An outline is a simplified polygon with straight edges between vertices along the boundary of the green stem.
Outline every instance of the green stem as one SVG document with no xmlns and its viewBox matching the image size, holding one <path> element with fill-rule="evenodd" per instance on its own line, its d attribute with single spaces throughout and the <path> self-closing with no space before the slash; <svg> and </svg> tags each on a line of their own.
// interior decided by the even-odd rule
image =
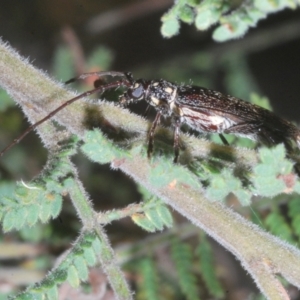
<svg viewBox="0 0 300 300">
<path fill-rule="evenodd" d="M 287 299 L 284 288 L 274 274 L 279 273 L 295 286 L 300 287 L 300 250 L 288 244 L 266 232 L 257 226 L 246 220 L 230 209 L 218 202 L 212 202 L 205 198 L 199 190 L 197 191 L 185 184 L 176 184 L 176 180 L 168 185 L 160 187 L 154 186 L 148 176 L 154 167 L 150 164 L 148 160 L 139 156 L 135 156 L 134 159 L 128 159 L 116 160 L 113 164 L 113 168 L 118 168 L 135 179 L 139 183 L 147 188 L 171 206 L 189 219 L 193 223 L 202 229 L 238 258 L 241 262 L 243 266 L 252 276 L 259 288 L 268 299 Z"/>
<path fill-rule="evenodd" d="M 70 177 L 64 181 L 73 203 L 76 209 L 77 213 L 82 221 L 84 226 L 84 230 L 90 231 L 91 230 L 95 230 L 101 242 L 101 250 L 98 254 L 98 257 L 101 263 L 101 265 L 108 277 L 108 279 L 114 291 L 117 298 L 120 299 L 128 300 L 132 299 L 132 295 L 124 277 L 124 276 L 116 262 L 114 252 L 104 231 L 98 224 L 95 211 L 93 210 L 91 202 L 88 200 L 85 192 L 80 181 L 71 177 Z"/>
<path fill-rule="evenodd" d="M 154 186 L 148 175 L 153 167 L 147 159 L 142 157 L 139 153 L 134 153 L 134 159 L 125 158 L 113 161 L 112 166 L 121 170 L 151 191 L 185 216 L 196 225 L 203 229 L 239 259 L 244 267 L 251 275 L 260 289 L 268 299 L 287 299 L 282 286 L 277 280 L 274 273 L 280 273 L 290 282 L 300 288 L 300 251 L 294 247 L 287 244 L 258 228 L 221 204 L 208 201 L 200 190 L 195 190 L 192 186 L 177 184 L 176 177 L 168 185 Z M 31 122 L 35 122 L 58 106 L 64 101 L 71 98 L 75 95 L 66 90 L 27 63 L 12 49 L 0 42 L 0 83 L 21 106 Z M 134 133 L 140 134 L 140 138 L 145 139 L 149 124 L 139 117 L 103 101 L 97 108 L 100 117 L 113 126 Z M 207 157 L 215 148 L 247 166 L 253 166 L 257 160 L 255 151 L 243 149 L 236 150 L 229 147 L 215 146 L 206 141 L 182 135 L 182 139 L 189 150 L 189 155 Z M 66 127 L 68 131 L 83 137 L 85 118 L 85 105 L 81 102 L 71 105 L 55 116 L 55 120 Z M 108 274 L 114 274 L 119 271 L 109 263 L 113 261 L 112 251 L 109 245 L 103 252 L 102 261 L 106 263 L 105 267 Z M 86 226 L 91 226 L 86 218 L 90 216 L 94 217 L 91 208 L 82 206 L 81 200 L 77 202 L 78 210 L 83 210 L 82 216 Z M 39 130 L 43 140 L 48 145 L 55 145 L 56 141 L 52 134 L 45 133 L 40 126 Z M 103 232 L 98 232 L 100 238 L 107 239 Z M 166 133 L 170 135 L 169 131 L 160 129 L 158 133 Z M 60 138 L 59 134 L 54 137 Z M 157 159 L 156 164 L 160 163 Z"/>
</svg>

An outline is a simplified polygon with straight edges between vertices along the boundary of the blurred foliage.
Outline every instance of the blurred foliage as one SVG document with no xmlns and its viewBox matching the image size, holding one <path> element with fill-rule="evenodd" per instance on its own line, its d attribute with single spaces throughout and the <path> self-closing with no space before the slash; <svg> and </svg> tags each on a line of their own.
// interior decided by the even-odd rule
<svg viewBox="0 0 300 300">
<path fill-rule="evenodd" d="M 141 276 L 141 278 L 138 282 L 137 291 L 137 299 L 141 300 L 144 299 L 158 299 L 156 300 L 162 299 L 160 289 L 161 291 L 161 284 L 159 284 L 158 276 L 157 271 L 157 266 L 155 266 L 155 261 L 149 257 L 140 260 L 137 265 L 136 269 L 138 276 Z"/>
<path fill-rule="evenodd" d="M 66 81 L 67 80 L 75 76 L 74 62 L 73 57 L 70 51 L 70 49 L 65 46 L 59 46 L 56 51 L 54 56 L 53 65 L 53 74 L 56 78 L 61 79 Z"/>
<path fill-rule="evenodd" d="M 207 30 L 212 26 L 219 23 L 219 26 L 214 30 L 213 35 L 214 40 L 221 42 L 240 37 L 244 35 L 251 27 L 255 27 L 259 21 L 265 18 L 270 14 L 287 8 L 295 9 L 299 4 L 299 0 L 258 0 L 244 1 L 210 0 L 196 1 L 198 0 L 180 0 L 175 2 L 172 8 L 161 18 L 162 22 L 161 32 L 163 36 L 169 38 L 179 33 L 180 25 L 180 21 L 189 24 L 194 23 L 198 30 Z"/>
<path fill-rule="evenodd" d="M 59 46 L 56 51 L 54 56 L 53 63 L 53 75 L 57 78 L 65 81 L 75 76 L 81 74 L 76 74 L 74 62 L 74 57 L 72 53 L 68 47 L 64 46 Z M 113 60 L 113 56 L 112 51 L 107 48 L 103 46 L 97 48 L 87 57 L 85 62 L 86 66 L 86 72 L 96 70 L 107 70 L 110 66 Z"/>
<path fill-rule="evenodd" d="M 208 290 L 210 295 L 217 299 L 222 299 L 224 296 L 224 291 L 221 284 L 219 279 L 217 278 L 216 269 L 214 265 L 213 257 L 212 248 L 206 236 L 202 233 L 201 236 L 201 241 L 196 249 L 196 255 L 198 256 L 199 260 L 200 268 L 203 279 Z"/>
<path fill-rule="evenodd" d="M 0 112 L 4 112 L 10 107 L 14 105 L 14 103 L 5 90 L 0 89 L 0 100 L 1 98 L 0 105 Z"/>
<path fill-rule="evenodd" d="M 176 238 L 173 238 L 171 245 L 171 256 L 175 267 L 177 272 L 177 275 L 181 291 L 185 298 L 189 300 L 194 300 L 201 299 L 199 296 L 199 287 L 197 283 L 197 279 L 195 275 L 192 270 L 193 270 L 193 256 L 191 247 L 186 243 L 182 242 Z"/>
</svg>

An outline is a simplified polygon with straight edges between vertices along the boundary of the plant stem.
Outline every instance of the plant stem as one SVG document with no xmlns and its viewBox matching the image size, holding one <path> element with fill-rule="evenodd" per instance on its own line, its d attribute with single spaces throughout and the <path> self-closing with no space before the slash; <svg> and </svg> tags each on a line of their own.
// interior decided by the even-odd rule
<svg viewBox="0 0 300 300">
<path fill-rule="evenodd" d="M 204 230 L 217 241 L 236 256 L 241 262 L 244 268 L 249 272 L 260 289 L 268 299 L 287 299 L 284 288 L 276 278 L 274 273 L 280 273 L 290 282 L 300 288 L 300 251 L 296 248 L 265 232 L 220 203 L 208 201 L 204 196 L 202 191 L 196 190 L 187 185 L 176 184 L 176 177 L 171 184 L 158 187 L 152 185 L 148 175 L 153 167 L 148 160 L 139 154 L 135 154 L 133 159 L 126 158 L 113 161 L 112 166 L 121 170 L 151 191 L 185 216 L 196 225 Z M 57 107 L 65 100 L 72 98 L 74 94 L 64 89 L 58 84 L 49 79 L 45 74 L 35 69 L 21 58 L 15 51 L 0 42 L 0 83 L 20 105 L 31 122 L 35 122 Z M 98 107 L 99 115 L 113 126 L 131 132 L 140 133 L 145 139 L 148 128 L 148 123 L 139 117 L 103 101 Z M 55 116 L 55 120 L 66 127 L 68 131 L 83 137 L 85 114 L 85 105 L 82 101 L 66 108 Z M 205 157 L 212 152 L 212 143 L 183 135 L 182 139 L 190 148 L 190 154 Z M 240 149 L 236 151 L 229 147 L 217 146 L 219 150 L 229 155 L 234 154 L 236 160 L 241 161 L 246 165 L 250 166 L 255 164 L 257 160 L 255 151 Z M 38 130 L 46 146 L 54 147 L 61 136 L 47 131 L 45 126 L 41 125 Z M 110 251 L 108 252 L 107 261 L 111 261 Z M 108 273 L 114 273 L 115 270 L 107 268 Z M 164 129 L 159 132 L 166 132 Z"/>
</svg>

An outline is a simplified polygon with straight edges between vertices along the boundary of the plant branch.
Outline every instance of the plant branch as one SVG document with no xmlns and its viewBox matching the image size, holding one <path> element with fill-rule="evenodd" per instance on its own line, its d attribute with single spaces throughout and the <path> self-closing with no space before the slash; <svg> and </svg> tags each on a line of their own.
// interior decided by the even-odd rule
<svg viewBox="0 0 300 300">
<path fill-rule="evenodd" d="M 197 226 L 201 228 L 213 238 L 236 256 L 241 262 L 243 266 L 253 277 L 256 283 L 260 289 L 268 299 L 287 299 L 282 296 L 282 287 L 278 285 L 274 286 L 274 274 L 279 273 L 295 286 L 300 287 L 300 252 L 297 248 L 290 245 L 264 231 L 257 226 L 247 221 L 236 213 L 217 202 L 212 202 L 207 199 L 198 191 L 196 191 L 185 185 L 175 185 L 171 184 L 159 188 L 152 185 L 147 175 L 153 167 L 146 159 L 136 156 L 133 160 L 125 159 L 117 160 L 113 163 L 113 167 L 118 168 L 134 178 L 138 182 L 146 187 L 176 210 L 185 216 Z M 269 265 L 269 272 L 262 272 L 261 268 L 267 264 Z"/>
<path fill-rule="evenodd" d="M 6 89 L 13 98 L 22 108 L 24 112 L 32 123 L 36 122 L 59 105 L 57 101 L 61 102 L 67 98 L 74 97 L 74 94 L 63 89 L 61 85 L 50 80 L 46 74 L 37 70 L 21 57 L 12 49 L 1 41 L 0 46 L 0 52 L 1 86 Z M 99 258 L 118 299 L 133 299 L 124 277 L 118 266 L 115 264 L 114 253 L 104 232 L 97 224 L 95 215 L 91 203 L 88 199 L 80 181 L 69 177 L 65 183 L 78 214 L 83 223 L 85 229 L 90 230 L 95 230 L 102 243 L 102 250 L 98 254 Z M 73 132 L 80 135 L 84 129 L 82 120 L 84 115 L 82 107 L 83 103 L 75 103 L 75 105 L 62 112 L 57 115 L 58 119 L 66 120 L 66 124 L 74 123 L 69 128 L 70 131 L 59 131 L 53 126 L 52 122 L 46 122 L 37 128 L 37 130 L 46 146 L 49 150 L 53 150 L 58 147 L 59 142 L 69 138 Z M 77 171 L 73 166 L 72 170 L 73 176 L 77 176 Z M 71 111 L 72 117 L 76 116 L 73 121 L 68 115 L 67 111 Z M 43 106 L 46 102 L 48 104 Z"/>
<path fill-rule="evenodd" d="M 274 273 L 280 273 L 295 286 L 300 287 L 300 251 L 296 248 L 265 232 L 220 203 L 212 202 L 205 198 L 201 190 L 187 184 L 179 184 L 175 176 L 172 181 L 159 186 L 153 185 L 153 178 L 149 175 L 160 164 L 159 159 L 152 163 L 139 153 L 134 152 L 131 157 L 126 156 L 120 159 L 115 159 L 112 163 L 112 168 L 118 168 L 132 177 L 182 214 L 200 228 L 204 230 L 238 258 L 244 267 L 251 275 L 260 289 L 268 299 L 286 299 L 282 292 L 282 287 L 274 283 Z M 0 47 L 0 83 L 20 105 L 31 122 L 35 122 L 51 111 L 64 101 L 72 98 L 74 94 L 66 90 L 60 85 L 52 81 L 43 73 L 35 69 L 26 62 L 11 48 L 1 42 Z M 248 166 L 253 166 L 257 161 L 256 152 L 254 151 L 214 145 L 206 141 L 183 135 L 182 140 L 188 147 L 189 155 L 194 156 L 206 157 L 213 152 L 221 152 Z M 149 124 L 141 118 L 106 102 L 102 102 L 97 108 L 100 116 L 113 126 L 131 132 L 139 133 L 141 138 L 145 139 Z M 71 105 L 55 116 L 55 120 L 66 127 L 68 131 L 75 133 L 82 138 L 85 128 L 86 109 L 87 105 L 83 102 Z M 58 141 L 46 130 L 46 126 L 37 128 L 46 146 L 53 146 Z M 170 135 L 169 131 L 161 129 L 160 134 Z M 266 265 L 270 268 L 266 272 L 261 271 Z M 168 178 L 173 176 L 171 171 Z M 59 138 L 59 134 L 55 135 Z"/>
</svg>

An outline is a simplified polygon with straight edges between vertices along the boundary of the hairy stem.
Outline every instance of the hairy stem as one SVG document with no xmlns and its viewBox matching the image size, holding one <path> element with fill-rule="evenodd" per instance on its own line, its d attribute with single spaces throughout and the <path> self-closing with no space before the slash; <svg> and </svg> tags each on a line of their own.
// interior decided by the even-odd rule
<svg viewBox="0 0 300 300">
<path fill-rule="evenodd" d="M 20 105 L 27 116 L 30 122 L 34 123 L 41 119 L 66 99 L 74 96 L 75 94 L 66 90 L 59 84 L 49 79 L 47 75 L 31 66 L 28 62 L 22 58 L 12 49 L 1 41 L 0 44 L 0 67 L 1 71 L 0 85 L 5 88 L 15 101 Z M 114 253 L 103 229 L 98 226 L 96 215 L 80 181 L 69 177 L 65 183 L 72 201 L 81 220 L 85 229 L 90 230 L 95 230 L 99 238 L 102 242 L 102 250 L 98 255 L 103 268 L 107 275 L 112 287 L 116 294 L 116 299 L 132 300 L 132 296 L 123 274 L 115 262 Z M 60 142 L 69 137 L 73 132 L 81 136 L 84 130 L 83 122 L 84 116 L 83 103 L 76 103 L 56 115 L 57 120 L 63 120 L 64 125 L 73 124 L 65 131 L 58 131 L 49 121 L 36 128 L 39 134 L 46 147 L 50 150 L 54 150 Z M 77 177 L 77 170 L 73 167 L 72 174 Z"/>
<path fill-rule="evenodd" d="M 200 191 L 195 191 L 189 186 L 170 183 L 168 186 L 160 187 L 153 186 L 147 175 L 151 172 L 151 168 L 153 168 L 145 158 L 135 156 L 133 160 L 125 159 L 115 161 L 113 165 L 131 176 L 138 182 L 146 187 L 176 210 L 186 217 L 197 226 L 201 228 L 213 238 L 236 256 L 241 262 L 244 268 L 251 274 L 257 285 L 268 299 L 286 299 L 286 294 L 282 292 L 285 289 L 275 277 L 275 273 L 279 273 L 295 286 L 300 287 L 300 250 L 288 244 L 266 232 L 257 226 L 251 223 L 220 203 L 210 201 L 203 196 Z"/>
<path fill-rule="evenodd" d="M 168 184 L 158 187 L 154 186 L 148 175 L 153 167 L 147 159 L 142 157 L 139 153 L 135 153 L 133 158 L 126 158 L 114 160 L 112 166 L 123 171 L 147 188 L 185 216 L 197 226 L 201 228 L 236 256 L 255 281 L 257 285 L 268 299 L 287 299 L 282 286 L 275 278 L 275 273 L 280 273 L 289 281 L 300 288 L 300 251 L 294 247 L 287 244 L 260 229 L 220 203 L 210 202 L 204 197 L 203 192 L 187 185 L 176 184 L 176 178 Z M 60 85 L 52 81 L 43 73 L 35 69 L 21 58 L 16 52 L 2 42 L 0 42 L 0 85 L 6 89 L 22 108 L 31 122 L 36 122 L 63 102 L 72 98 L 74 94 L 66 90 Z M 113 126 L 132 132 L 139 133 L 145 139 L 149 124 L 141 118 L 103 101 L 98 108 L 99 115 Z M 250 166 L 255 164 L 257 160 L 255 151 L 241 149 L 237 151 L 229 147 L 215 146 L 208 142 L 183 135 L 182 139 L 189 149 L 189 155 L 193 155 L 205 157 L 215 151 L 220 151 L 229 156 L 234 156 L 237 161 L 241 161 L 246 165 Z M 83 137 L 87 105 L 81 102 L 69 106 L 55 116 L 55 120 L 66 127 L 68 131 Z M 60 134 L 54 134 L 48 131 L 45 124 L 37 129 L 46 146 L 53 147 L 61 139 Z M 106 269 L 108 273 L 113 273 L 110 269 Z M 164 129 L 160 132 L 169 132 Z M 107 261 L 111 259 L 110 254 Z"/>
</svg>

